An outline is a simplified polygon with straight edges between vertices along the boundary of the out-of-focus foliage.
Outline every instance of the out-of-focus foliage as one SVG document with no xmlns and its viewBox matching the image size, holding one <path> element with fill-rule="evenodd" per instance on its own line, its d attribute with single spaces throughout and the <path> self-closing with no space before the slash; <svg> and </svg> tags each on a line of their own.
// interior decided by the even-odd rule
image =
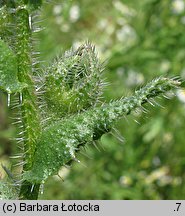
<svg viewBox="0 0 185 216">
<path fill-rule="evenodd" d="M 52 3 L 45 3 L 39 19 L 44 21 L 40 24 L 45 28 L 37 37 L 42 54 L 41 58 L 47 62 L 55 56 L 56 52 L 60 53 L 72 46 L 76 47 L 86 40 L 93 42 L 96 46 L 100 56 L 103 60 L 108 60 L 106 71 L 104 75 L 109 85 L 105 90 L 104 96 L 107 101 L 113 98 L 118 98 L 124 94 L 128 96 L 136 87 L 153 78 L 162 75 L 185 77 L 185 0 L 144 0 L 140 1 L 132 0 L 77 0 L 66 1 L 56 0 Z M 185 189 L 185 156 L 184 134 L 185 128 L 185 89 L 176 91 L 177 96 L 170 101 L 162 99 L 157 101 L 165 108 L 158 107 L 154 109 L 146 107 L 149 111 L 145 119 L 141 113 L 135 113 L 127 119 L 120 121 L 116 127 L 120 134 L 125 138 L 123 143 L 115 131 L 115 136 L 109 134 L 102 137 L 102 144 L 98 145 L 99 150 L 93 146 L 84 149 L 84 155 L 79 155 L 80 164 L 73 164 L 70 169 L 62 168 L 59 174 L 65 180 L 64 182 L 58 177 L 53 177 L 46 183 L 44 193 L 40 198 L 45 199 L 184 199 Z M 141 124 L 138 124 L 133 120 L 137 120 Z"/>
</svg>

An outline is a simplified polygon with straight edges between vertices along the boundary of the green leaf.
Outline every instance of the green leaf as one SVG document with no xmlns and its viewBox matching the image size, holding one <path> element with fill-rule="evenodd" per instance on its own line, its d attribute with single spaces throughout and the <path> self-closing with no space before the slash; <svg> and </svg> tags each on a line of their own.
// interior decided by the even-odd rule
<svg viewBox="0 0 185 216">
<path fill-rule="evenodd" d="M 17 64 L 16 57 L 13 52 L 4 41 L 0 40 L 0 88 L 8 93 L 12 93 L 21 92 L 23 88 L 25 88 L 26 86 L 27 85 L 18 81 L 17 72 Z"/>
<path fill-rule="evenodd" d="M 0 200 L 14 200 L 18 198 L 18 195 L 17 190 L 14 184 L 11 183 L 13 182 L 10 182 L 7 178 L 3 180 L 0 179 Z"/>
</svg>

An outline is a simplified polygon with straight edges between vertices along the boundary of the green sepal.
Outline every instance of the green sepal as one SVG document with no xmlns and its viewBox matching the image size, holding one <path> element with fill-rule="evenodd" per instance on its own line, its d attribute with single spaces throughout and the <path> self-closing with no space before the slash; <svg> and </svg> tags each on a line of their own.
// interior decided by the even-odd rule
<svg viewBox="0 0 185 216">
<path fill-rule="evenodd" d="M 12 93 L 21 92 L 24 87 L 28 86 L 24 83 L 19 82 L 17 75 L 17 64 L 16 57 L 13 52 L 4 41 L 0 40 L 0 88 L 10 94 Z"/>
<path fill-rule="evenodd" d="M 68 114 L 76 113 L 83 110 L 96 105 L 102 93 L 102 89 L 103 85 L 102 78 L 103 65 L 99 61 L 96 54 L 94 46 L 93 47 L 90 43 L 86 43 L 81 46 L 75 51 L 71 50 L 65 53 L 62 57 L 58 59 L 49 67 L 44 75 L 43 86 L 44 84 L 44 93 L 43 98 L 45 101 L 49 110 L 54 113 L 60 118 Z"/>
</svg>

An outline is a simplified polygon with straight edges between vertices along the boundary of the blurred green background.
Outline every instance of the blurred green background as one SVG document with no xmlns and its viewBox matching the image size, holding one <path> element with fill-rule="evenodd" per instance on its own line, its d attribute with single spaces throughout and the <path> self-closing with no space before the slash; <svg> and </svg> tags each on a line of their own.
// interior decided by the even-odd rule
<svg viewBox="0 0 185 216">
<path fill-rule="evenodd" d="M 109 83 L 104 92 L 104 101 L 108 101 L 125 96 L 131 95 L 136 89 L 152 79 L 161 75 L 170 77 L 179 76 L 185 80 L 185 0 L 144 0 L 140 1 L 134 0 L 57 0 L 44 4 L 38 21 L 37 26 L 45 29 L 34 35 L 38 42 L 34 49 L 41 51 L 41 59 L 43 67 L 53 60 L 55 56 L 60 54 L 71 46 L 75 47 L 88 40 L 96 45 L 97 52 L 102 61 L 106 61 L 106 67 L 104 75 L 105 81 Z M 101 143 L 97 144 L 98 147 L 87 145 L 78 157 L 81 162 L 72 164 L 71 168 L 62 168 L 59 173 L 64 182 L 57 176 L 52 177 L 46 182 L 43 195 L 40 195 L 40 199 L 185 199 L 185 91 L 183 83 L 182 89 L 175 92 L 177 97 L 170 95 L 171 101 L 160 97 L 157 101 L 162 107 L 158 106 L 154 108 L 150 105 L 146 106 L 147 113 L 135 113 L 119 121 L 116 125 L 116 130 L 111 134 L 104 135 L 101 139 Z M 12 111 L 6 108 L 6 96 L 1 92 L 0 103 L 0 161 L 10 166 L 8 157 L 16 151 L 14 142 L 9 140 L 14 134 L 15 129 L 11 124 L 10 116 Z M 4 178 L 4 173 L 0 169 L 0 178 Z"/>
</svg>

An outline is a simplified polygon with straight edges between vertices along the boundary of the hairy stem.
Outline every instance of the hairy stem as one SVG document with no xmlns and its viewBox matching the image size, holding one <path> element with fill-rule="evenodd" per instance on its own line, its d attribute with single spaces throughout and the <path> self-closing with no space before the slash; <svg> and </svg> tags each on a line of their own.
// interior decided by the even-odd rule
<svg viewBox="0 0 185 216">
<path fill-rule="evenodd" d="M 56 174 L 60 167 L 69 163 L 73 160 L 77 160 L 76 158 L 76 154 L 79 150 L 79 147 L 86 144 L 98 139 L 105 133 L 110 131 L 116 121 L 121 117 L 129 114 L 133 110 L 137 108 L 142 108 L 142 104 L 149 102 L 152 98 L 157 96 L 166 92 L 172 88 L 176 87 L 181 83 L 175 80 L 163 78 L 159 78 L 154 80 L 139 90 L 135 92 L 133 96 L 102 105 L 101 107 L 97 107 L 90 109 L 85 112 L 62 119 L 47 127 L 43 132 L 40 138 L 38 147 L 35 153 L 34 163 L 32 169 L 24 174 L 23 179 L 27 180 L 33 184 L 44 183 L 47 178 L 51 175 Z"/>
<path fill-rule="evenodd" d="M 35 87 L 32 78 L 31 45 L 30 43 L 31 31 L 29 24 L 29 13 L 27 9 L 25 9 L 24 5 L 19 5 L 16 9 L 15 15 L 16 23 L 16 40 L 15 49 L 17 57 L 18 69 L 18 78 L 21 83 L 26 83 L 28 87 L 23 90 L 20 96 L 20 102 L 22 103 L 21 107 L 22 113 L 22 119 L 24 134 L 24 145 L 25 151 L 24 164 L 23 171 L 27 171 L 31 169 L 33 162 L 33 158 L 35 151 L 37 139 L 40 133 L 39 118 L 38 112 L 38 108 L 36 104 Z M 36 189 L 30 190 L 31 185 L 26 182 L 23 182 L 20 192 L 20 199 L 36 199 L 38 195 L 39 186 L 33 187 Z"/>
</svg>

